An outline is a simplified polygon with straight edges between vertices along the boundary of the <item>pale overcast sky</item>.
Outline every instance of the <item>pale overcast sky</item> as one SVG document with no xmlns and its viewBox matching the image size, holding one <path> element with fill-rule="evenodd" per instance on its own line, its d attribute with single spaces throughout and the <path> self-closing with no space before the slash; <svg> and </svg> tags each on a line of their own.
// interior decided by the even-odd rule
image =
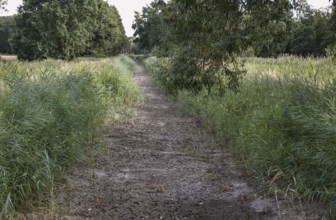
<svg viewBox="0 0 336 220">
<path fill-rule="evenodd" d="M 149 4 L 153 0 L 108 0 L 109 3 L 116 6 L 120 14 L 123 21 L 123 23 L 125 27 L 126 33 L 129 37 L 133 35 L 133 31 L 131 27 L 132 23 L 134 19 L 134 11 L 141 11 L 142 7 L 143 7 Z M 22 3 L 22 0 L 8 0 L 8 4 L 7 6 L 8 12 L 1 12 L 1 15 L 11 15 L 16 13 L 16 10 L 18 6 Z M 331 5 L 330 4 L 329 0 L 308 0 L 308 3 L 312 5 L 315 8 L 325 7 L 329 5 Z"/>
</svg>

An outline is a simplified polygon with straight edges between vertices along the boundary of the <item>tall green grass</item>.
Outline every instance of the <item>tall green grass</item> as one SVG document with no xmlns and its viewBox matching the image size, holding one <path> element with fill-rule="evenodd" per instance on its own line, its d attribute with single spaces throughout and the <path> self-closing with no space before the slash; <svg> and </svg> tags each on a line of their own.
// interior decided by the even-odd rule
<svg viewBox="0 0 336 220">
<path fill-rule="evenodd" d="M 215 129 L 223 141 L 231 141 L 231 152 L 244 162 L 246 169 L 256 181 L 270 191 L 281 191 L 286 195 L 296 198 L 302 198 L 315 201 L 324 201 L 330 204 L 336 203 L 336 84 L 332 83 L 336 76 L 336 71 L 329 60 L 324 59 L 316 60 L 290 57 L 277 60 L 265 59 L 251 59 L 246 62 L 247 73 L 238 93 L 227 91 L 225 96 L 207 95 L 206 92 L 195 94 L 185 91 L 179 91 L 178 98 L 183 105 L 186 112 L 199 118 Z M 156 58 L 150 58 L 144 62 L 153 75 L 161 74 L 159 66 L 161 61 Z"/>
<path fill-rule="evenodd" d="M 126 57 L 116 57 L 118 58 L 91 61 L 87 60 L 78 60 L 70 63 L 66 62 L 49 60 L 41 62 L 29 63 L 16 62 L 0 63 L 0 212 L 0 219 L 9 218 L 15 210 L 27 210 L 37 201 L 46 196 L 53 185 L 60 177 L 64 171 L 78 161 L 84 159 L 92 150 L 89 146 L 111 111 L 122 111 L 139 100 L 139 91 L 137 87 L 131 80 L 131 75 L 134 68 L 134 62 Z"/>
<path fill-rule="evenodd" d="M 276 59 L 272 58 L 250 58 L 242 59 L 245 63 L 245 67 L 250 75 L 255 75 L 264 74 L 278 78 L 281 77 L 294 77 L 298 78 L 317 82 L 321 83 L 324 82 L 328 83 L 332 82 L 335 78 L 335 70 L 336 66 L 332 63 L 331 59 L 323 58 L 304 58 L 292 56 L 284 56 Z"/>
</svg>

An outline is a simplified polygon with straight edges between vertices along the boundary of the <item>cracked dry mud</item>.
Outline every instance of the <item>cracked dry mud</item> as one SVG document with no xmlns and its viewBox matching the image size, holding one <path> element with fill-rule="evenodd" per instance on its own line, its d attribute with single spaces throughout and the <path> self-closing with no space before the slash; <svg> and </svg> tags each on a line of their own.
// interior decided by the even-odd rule
<svg viewBox="0 0 336 220">
<path fill-rule="evenodd" d="M 213 134 L 205 129 L 199 121 L 183 114 L 177 103 L 163 95 L 147 74 L 142 66 L 138 65 L 135 72 L 134 78 L 142 89 L 144 99 L 142 104 L 137 107 L 135 115 L 133 119 L 125 123 L 116 124 L 105 130 L 105 134 L 107 146 L 94 157 L 94 163 L 82 164 L 70 175 L 65 178 L 66 186 L 56 200 L 60 203 L 59 214 L 52 218 L 63 219 L 177 219 L 231 220 L 240 219 L 320 219 L 318 206 L 310 207 L 283 200 L 261 197 L 255 189 L 247 184 L 244 176 L 238 170 L 226 152 L 225 146 L 216 140 Z"/>
</svg>

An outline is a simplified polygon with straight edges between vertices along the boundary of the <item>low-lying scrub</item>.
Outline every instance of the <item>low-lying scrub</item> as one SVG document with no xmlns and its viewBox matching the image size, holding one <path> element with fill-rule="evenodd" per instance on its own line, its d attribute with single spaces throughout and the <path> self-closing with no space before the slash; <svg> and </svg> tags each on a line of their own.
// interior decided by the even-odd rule
<svg viewBox="0 0 336 220">
<path fill-rule="evenodd" d="M 238 93 L 226 91 L 225 96 L 207 95 L 206 91 L 196 94 L 180 90 L 177 96 L 182 103 L 186 112 L 200 118 L 210 126 L 214 128 L 225 141 L 229 140 L 234 142 L 230 151 L 243 161 L 248 171 L 255 179 L 269 190 L 281 190 L 285 195 L 317 201 L 324 201 L 330 204 L 336 202 L 336 86 L 333 82 L 336 73 L 334 69 L 330 67 L 316 68 L 321 65 L 333 65 L 327 60 L 308 60 L 283 58 L 278 60 L 251 59 L 247 61 L 247 74 L 241 85 Z M 156 79 L 160 79 L 160 60 L 156 58 L 149 58 L 144 62 Z M 295 72 L 294 65 L 298 65 L 299 72 Z"/>
<path fill-rule="evenodd" d="M 83 60 L 78 60 L 70 63 L 66 62 L 49 60 L 41 62 L 27 63 L 18 62 L 0 63 L 0 183 L 0 219 L 9 217 L 14 210 L 27 210 L 37 201 L 46 196 L 53 185 L 65 170 L 77 161 L 85 158 L 92 149 L 89 147 L 111 110 L 120 112 L 136 102 L 139 98 L 139 91 L 130 78 L 134 65 L 133 61 L 125 57 L 93 61 Z"/>
</svg>

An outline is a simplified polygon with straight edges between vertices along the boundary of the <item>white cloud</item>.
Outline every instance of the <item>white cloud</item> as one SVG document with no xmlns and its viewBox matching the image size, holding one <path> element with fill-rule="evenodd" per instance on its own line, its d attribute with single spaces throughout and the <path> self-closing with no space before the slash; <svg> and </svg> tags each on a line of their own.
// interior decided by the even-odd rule
<svg viewBox="0 0 336 220">
<path fill-rule="evenodd" d="M 12 15 L 16 13 L 17 9 L 17 8 L 21 3 L 22 5 L 22 0 L 8 0 L 7 2 L 9 3 L 5 6 L 8 11 L 6 12 L 1 12 L 1 16 L 3 16 Z"/>
<path fill-rule="evenodd" d="M 308 4 L 312 5 L 314 9 L 315 8 L 323 8 L 328 6 L 332 4 L 331 3 L 329 0 L 307 0 Z"/>
<path fill-rule="evenodd" d="M 118 10 L 123 22 L 127 36 L 132 36 L 134 31 L 133 31 L 131 27 L 134 19 L 134 12 L 137 11 L 141 11 L 143 7 L 151 3 L 153 1 L 151 0 L 108 0 L 108 1 L 111 5 L 115 5 Z"/>
</svg>

